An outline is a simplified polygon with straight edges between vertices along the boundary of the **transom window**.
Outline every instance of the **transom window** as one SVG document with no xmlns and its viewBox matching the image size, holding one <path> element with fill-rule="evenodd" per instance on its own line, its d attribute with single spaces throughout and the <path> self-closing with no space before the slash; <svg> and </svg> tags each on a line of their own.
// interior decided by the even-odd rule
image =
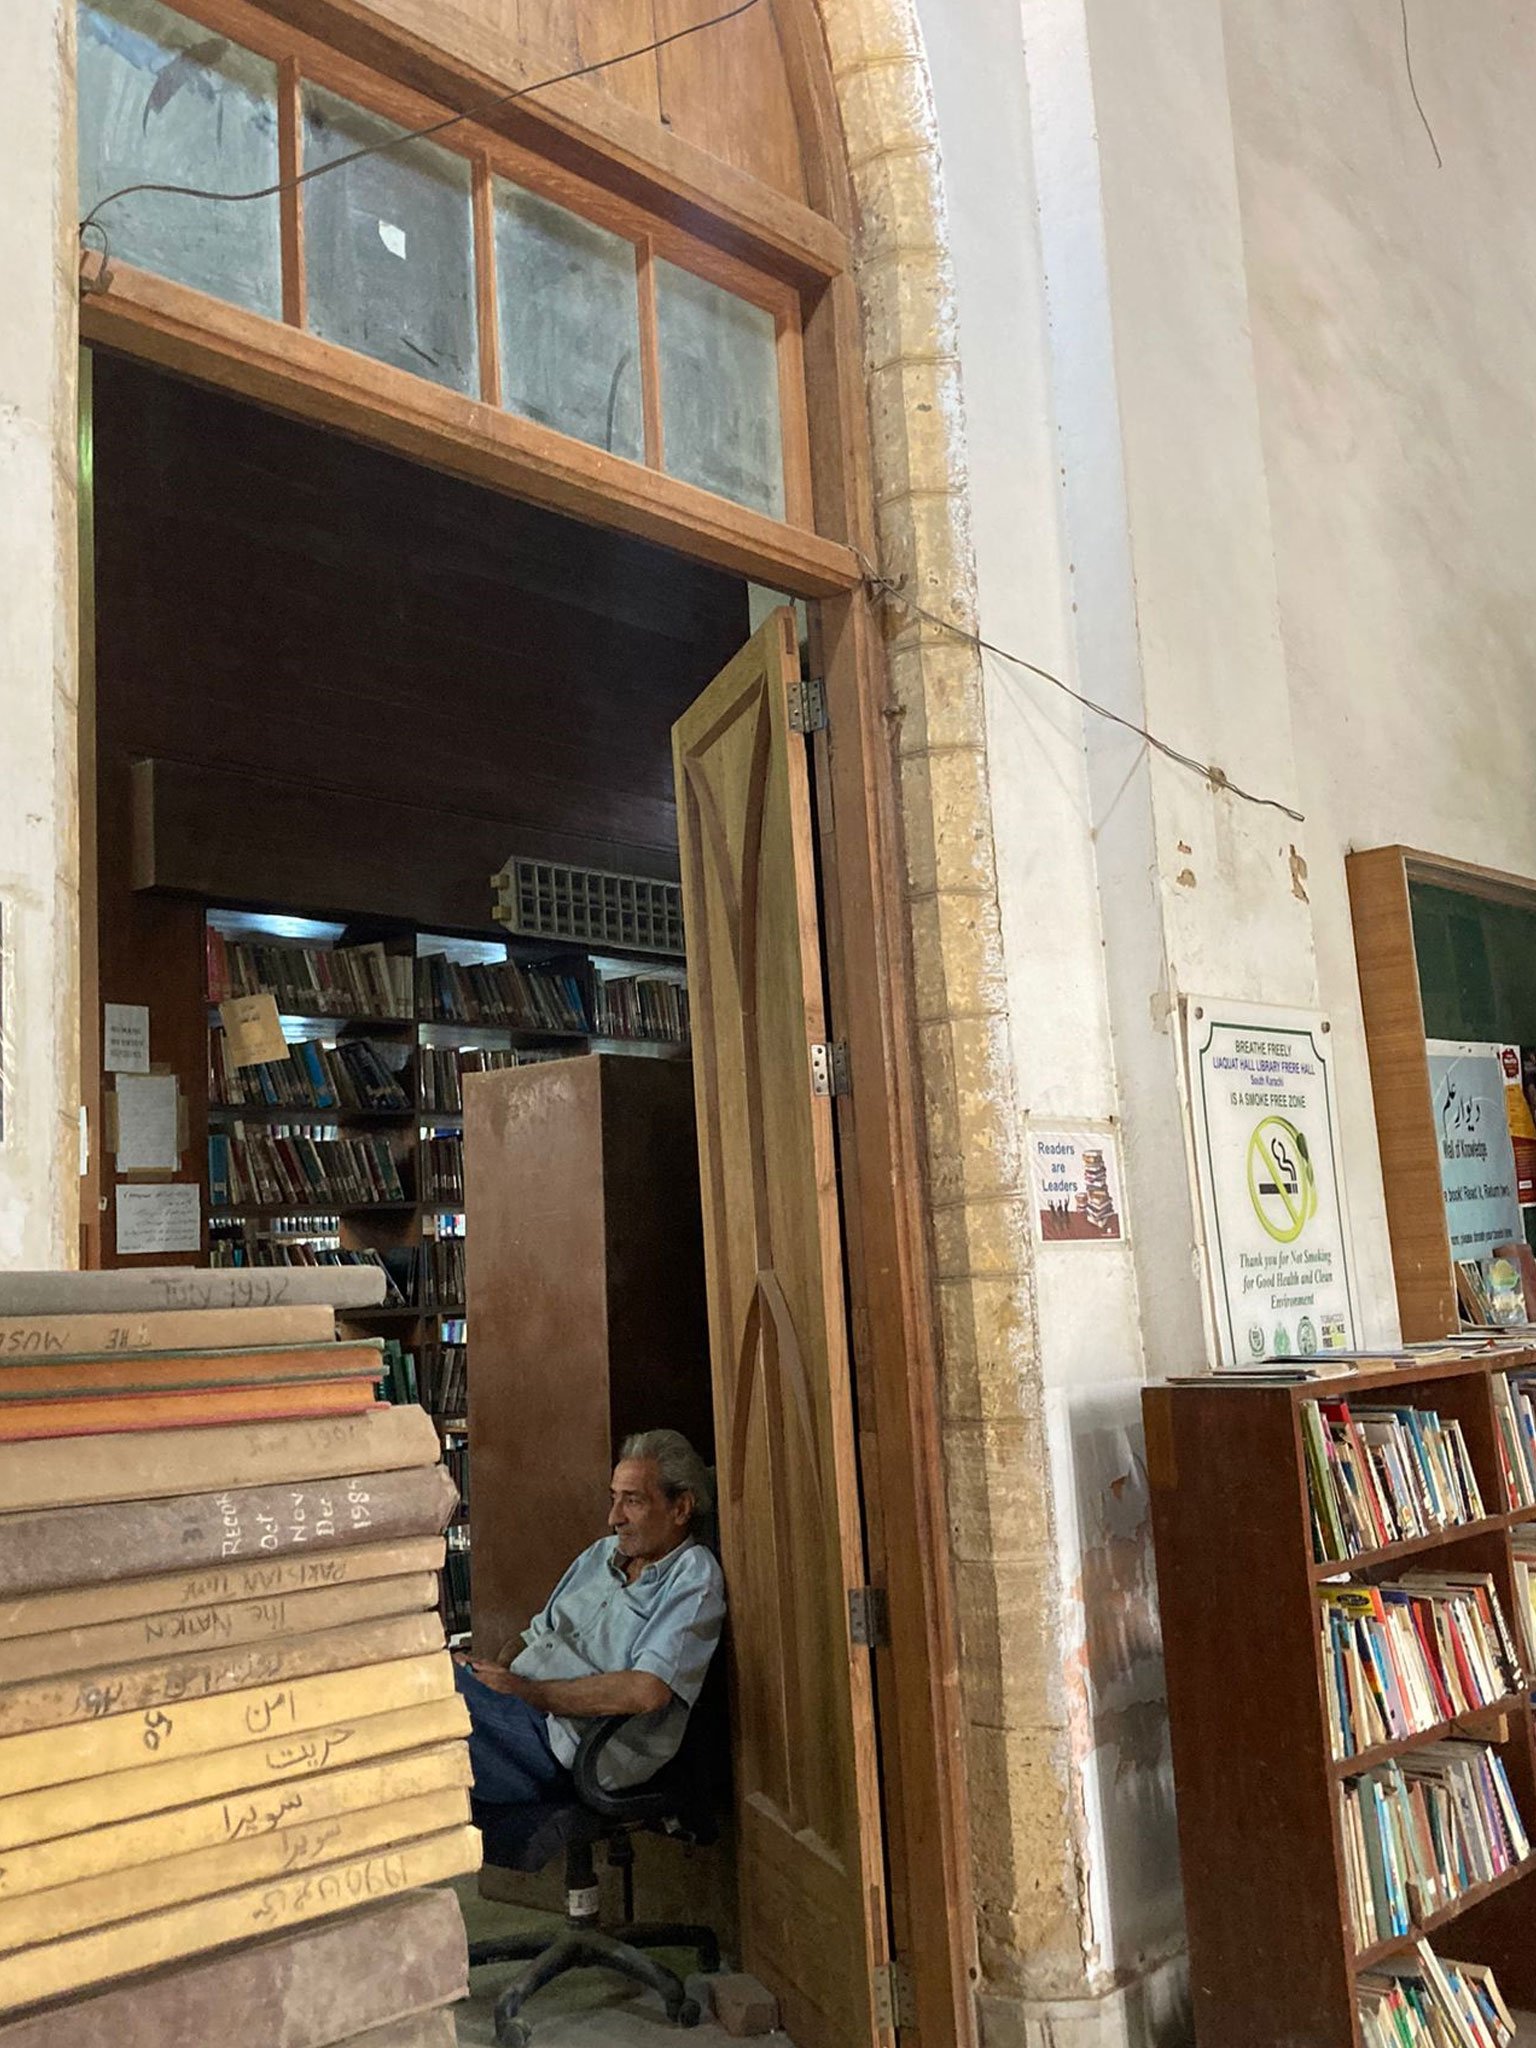
<svg viewBox="0 0 1536 2048">
<path fill-rule="evenodd" d="M 160 190 L 116 199 L 100 216 L 111 259 L 272 319 L 783 521 L 801 451 L 785 449 L 785 418 L 800 418 L 799 308 L 792 289 L 654 222 L 617 197 L 551 172 L 544 190 L 537 159 L 468 121 L 437 139 L 398 140 L 443 112 L 382 80 L 374 97 L 408 113 L 400 122 L 369 101 L 369 78 L 344 60 L 294 54 L 278 25 L 243 11 L 241 42 L 161 0 L 82 0 L 79 9 L 80 212 L 122 187 L 153 182 L 232 194 L 287 188 L 235 204 Z M 296 185 L 297 173 L 331 163 L 338 167 Z M 347 162 L 354 152 L 388 140 L 394 147 Z"/>
</svg>

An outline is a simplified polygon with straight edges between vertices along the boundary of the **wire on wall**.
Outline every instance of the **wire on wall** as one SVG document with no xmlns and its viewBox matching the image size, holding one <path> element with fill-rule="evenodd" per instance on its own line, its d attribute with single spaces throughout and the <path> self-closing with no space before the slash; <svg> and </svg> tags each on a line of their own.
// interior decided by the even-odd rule
<svg viewBox="0 0 1536 2048">
<path fill-rule="evenodd" d="M 1273 809 L 1299 824 L 1305 822 L 1305 814 L 1279 800 L 1251 792 L 1232 781 L 1221 767 L 1201 761 L 1170 744 L 1136 722 L 1082 694 L 1051 671 L 918 604 L 900 585 L 865 565 L 865 587 L 883 602 L 892 603 L 943 631 L 953 639 L 1042 679 L 1090 712 L 1129 731 L 1159 753 L 1200 777 L 1212 788 L 1258 807 Z"/>
<path fill-rule="evenodd" d="M 629 61 L 656 53 L 683 40 L 738 19 L 758 4 L 758 0 L 741 0 L 724 11 L 652 39 L 646 43 L 605 58 L 592 61 L 511 90 L 465 110 L 454 113 L 426 125 L 356 149 L 296 175 L 253 190 L 230 193 L 171 182 L 146 181 L 123 186 L 99 199 L 77 225 L 82 241 L 91 230 L 100 238 L 102 256 L 110 255 L 110 241 L 99 217 L 103 209 L 122 199 L 140 193 L 154 193 L 222 203 L 242 203 L 272 198 L 368 157 L 424 139 L 432 138 L 461 123 L 479 121 L 515 102 L 558 85 L 575 81 Z"/>
<path fill-rule="evenodd" d="M 1414 73 L 1407 0 L 1399 0 L 1402 25 L 1402 37 L 1406 72 L 1412 98 L 1434 154 L 1437 168 L 1443 169 L 1443 158 L 1436 138 L 1418 90 Z"/>
</svg>

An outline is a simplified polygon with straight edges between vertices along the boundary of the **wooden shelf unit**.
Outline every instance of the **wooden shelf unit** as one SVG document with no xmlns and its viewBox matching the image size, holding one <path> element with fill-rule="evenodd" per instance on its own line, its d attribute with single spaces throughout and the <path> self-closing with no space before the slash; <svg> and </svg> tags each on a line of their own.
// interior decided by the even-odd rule
<svg viewBox="0 0 1536 2048">
<path fill-rule="evenodd" d="M 1512 1535 L 1536 1510 L 1509 1511 L 1498 1459 L 1491 1373 L 1536 1367 L 1534 1350 L 1278 1388 L 1211 1382 L 1146 1388 L 1143 1401 L 1197 2042 L 1201 2048 L 1361 2048 L 1353 1985 L 1362 1967 L 1410 1947 L 1419 1932 L 1452 1958 L 1490 1963 L 1511 2006 L 1536 2008 L 1536 1857 L 1461 1898 L 1408 1935 L 1357 1954 L 1350 1916 L 1340 1809 L 1341 1781 L 1409 1749 L 1454 1734 L 1495 1741 L 1527 1829 L 1536 1838 L 1536 1735 L 1528 1691 L 1470 1717 L 1339 1761 L 1333 1756 L 1321 1652 L 1319 1583 L 1324 1580 L 1389 1581 L 1403 1568 L 1489 1571 L 1521 1650 L 1530 1635 L 1516 1597 Z M 1300 1403 L 1322 1397 L 1428 1406 L 1461 1423 L 1487 1514 L 1482 1520 L 1338 1564 L 1314 1561 Z"/>
</svg>

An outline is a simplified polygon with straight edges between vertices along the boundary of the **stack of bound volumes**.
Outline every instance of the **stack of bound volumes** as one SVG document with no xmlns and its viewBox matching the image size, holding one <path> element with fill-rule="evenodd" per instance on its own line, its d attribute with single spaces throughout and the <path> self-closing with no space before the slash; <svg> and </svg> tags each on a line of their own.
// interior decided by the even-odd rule
<svg viewBox="0 0 1536 2048">
<path fill-rule="evenodd" d="M 337 1343 L 331 1302 L 362 1308 L 383 1293 L 378 1271 L 0 1275 L 0 1384 L 5 1409 L 27 1407 L 26 1375 L 82 1369 L 91 1403 L 121 1403 L 124 1417 L 99 1434 L 35 1434 L 0 1449 L 0 2048 L 194 2047 L 237 2023 L 243 2048 L 323 2048 L 385 2028 L 371 2048 L 435 2048 L 453 2037 L 439 2009 L 464 1992 L 465 1943 L 454 1900 L 418 1891 L 478 1867 L 478 1838 L 468 1824 L 467 1718 L 456 1695 L 437 1606 L 444 1531 L 456 1499 L 424 1412 L 374 1403 L 369 1373 L 356 1374 L 370 1405 L 319 1420 L 289 1420 L 272 1359 L 366 1351 L 377 1374 L 378 1349 Z M 274 1419 L 200 1426 L 195 1392 L 214 1367 Z M 133 1421 L 134 1381 L 183 1382 L 191 1396 L 175 1427 Z M 99 1390 L 103 1359 L 124 1366 L 124 1384 Z"/>
</svg>

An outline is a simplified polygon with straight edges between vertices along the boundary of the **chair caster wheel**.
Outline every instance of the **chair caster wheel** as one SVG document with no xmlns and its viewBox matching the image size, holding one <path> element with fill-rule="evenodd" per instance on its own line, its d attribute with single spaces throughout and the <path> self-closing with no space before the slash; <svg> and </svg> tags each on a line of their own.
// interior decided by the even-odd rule
<svg viewBox="0 0 1536 2048">
<path fill-rule="evenodd" d="M 680 2028 L 691 2029 L 697 2027 L 702 2020 L 702 2011 L 698 2000 L 686 1997 L 677 2011 L 675 2022 Z"/>
<path fill-rule="evenodd" d="M 504 2019 L 498 2018 L 495 2028 L 495 2038 L 500 2048 L 530 2048 L 533 2037 L 531 2024 L 515 2016 Z"/>
</svg>

